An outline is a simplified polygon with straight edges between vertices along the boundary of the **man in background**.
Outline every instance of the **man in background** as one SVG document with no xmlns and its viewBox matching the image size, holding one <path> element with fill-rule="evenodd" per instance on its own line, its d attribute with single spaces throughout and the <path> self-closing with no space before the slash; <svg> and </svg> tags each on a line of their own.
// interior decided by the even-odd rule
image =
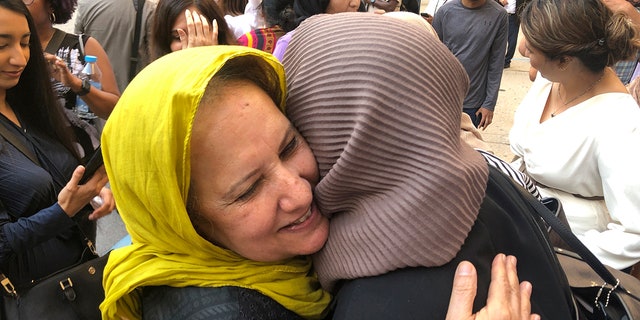
<svg viewBox="0 0 640 320">
<path fill-rule="evenodd" d="M 464 67 L 470 79 L 470 88 L 463 104 L 463 111 L 468 114 L 477 128 L 485 129 L 491 124 L 496 103 L 504 66 L 508 29 L 508 16 L 504 8 L 494 0 L 450 0 L 440 8 L 434 16 L 433 25 L 440 39 L 458 59 Z"/>
<path fill-rule="evenodd" d="M 504 6 L 507 12 L 508 16 L 508 30 L 507 51 L 505 56 L 504 67 L 505 69 L 510 67 L 511 60 L 513 59 L 518 42 L 518 37 L 520 22 L 519 14 L 524 6 L 528 1 L 522 0 L 500 0 L 500 4 Z"/>
<path fill-rule="evenodd" d="M 149 63 L 148 44 L 150 37 L 149 31 L 157 0 L 78 0 L 74 33 L 79 34 L 87 34 L 97 39 L 103 46 L 111 62 L 120 91 L 123 92 L 129 82 L 131 77 Z M 138 43 L 134 44 L 137 14 L 140 9 L 139 38 Z"/>
</svg>

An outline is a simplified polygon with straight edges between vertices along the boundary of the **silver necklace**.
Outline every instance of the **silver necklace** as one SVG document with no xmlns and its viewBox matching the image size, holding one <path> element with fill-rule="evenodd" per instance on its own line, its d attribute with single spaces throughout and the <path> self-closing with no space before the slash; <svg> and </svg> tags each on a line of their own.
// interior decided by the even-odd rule
<svg viewBox="0 0 640 320">
<path fill-rule="evenodd" d="M 596 80 L 580 94 L 565 102 L 564 102 L 562 106 L 558 107 L 551 113 L 551 117 L 555 117 L 557 112 L 562 108 L 564 110 L 567 105 L 586 94 L 588 92 L 596 86 L 603 78 L 605 73 L 603 72 L 597 80 Z M 559 89 L 561 84 L 559 83 L 558 85 L 557 96 L 560 101 L 563 99 L 560 96 Z"/>
</svg>

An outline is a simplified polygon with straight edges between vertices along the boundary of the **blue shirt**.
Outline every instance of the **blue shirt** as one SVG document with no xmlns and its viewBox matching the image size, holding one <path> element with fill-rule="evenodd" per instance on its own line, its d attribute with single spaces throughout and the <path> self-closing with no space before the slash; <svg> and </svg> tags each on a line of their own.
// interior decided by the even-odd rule
<svg viewBox="0 0 640 320">
<path fill-rule="evenodd" d="M 79 261 L 81 254 L 86 247 L 83 243 L 84 237 L 76 226 L 76 222 L 65 213 L 57 203 L 57 195 L 70 177 L 78 162 L 68 150 L 57 141 L 44 134 L 29 130 L 23 131 L 3 116 L 0 116 L 0 125 L 4 126 L 36 154 L 42 166 L 37 165 L 4 138 L 0 136 L 0 270 L 19 288 L 54 272 L 72 265 Z M 76 215 L 77 219 L 85 215 L 81 212 Z"/>
</svg>

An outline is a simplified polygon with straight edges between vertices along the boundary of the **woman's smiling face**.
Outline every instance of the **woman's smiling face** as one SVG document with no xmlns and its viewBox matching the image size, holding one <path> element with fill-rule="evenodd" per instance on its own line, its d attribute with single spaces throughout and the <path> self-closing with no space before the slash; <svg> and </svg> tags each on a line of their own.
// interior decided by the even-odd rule
<svg viewBox="0 0 640 320">
<path fill-rule="evenodd" d="M 5 91 L 17 85 L 21 75 L 30 57 L 30 47 L 29 43 L 31 33 L 29 29 L 26 17 L 22 14 L 0 7 L 0 90 Z"/>
<path fill-rule="evenodd" d="M 328 236 L 328 219 L 320 214 L 313 201 L 312 190 L 318 180 L 317 164 L 309 147 L 268 95 L 259 87 L 249 81 L 232 81 L 212 99 L 204 99 L 196 115 L 192 134 L 191 153 L 191 191 L 193 195 L 194 210 L 199 222 L 194 223 L 200 234 L 214 243 L 255 261 L 276 261 L 316 252 L 322 247 Z"/>
</svg>

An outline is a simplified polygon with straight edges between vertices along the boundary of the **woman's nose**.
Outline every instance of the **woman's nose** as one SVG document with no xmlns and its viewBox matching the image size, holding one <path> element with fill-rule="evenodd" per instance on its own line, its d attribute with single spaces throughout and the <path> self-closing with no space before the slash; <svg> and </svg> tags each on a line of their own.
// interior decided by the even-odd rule
<svg viewBox="0 0 640 320">
<path fill-rule="evenodd" d="M 297 212 L 301 209 L 306 210 L 310 205 L 312 201 L 312 197 L 311 183 L 296 173 L 286 169 L 283 169 L 279 176 L 280 181 L 279 186 L 280 190 L 279 207 L 283 212 Z"/>
<path fill-rule="evenodd" d="M 25 54 L 25 49 L 18 43 L 15 45 L 11 46 L 9 63 L 12 65 L 22 67 L 26 66 L 27 62 L 27 58 Z"/>
</svg>

